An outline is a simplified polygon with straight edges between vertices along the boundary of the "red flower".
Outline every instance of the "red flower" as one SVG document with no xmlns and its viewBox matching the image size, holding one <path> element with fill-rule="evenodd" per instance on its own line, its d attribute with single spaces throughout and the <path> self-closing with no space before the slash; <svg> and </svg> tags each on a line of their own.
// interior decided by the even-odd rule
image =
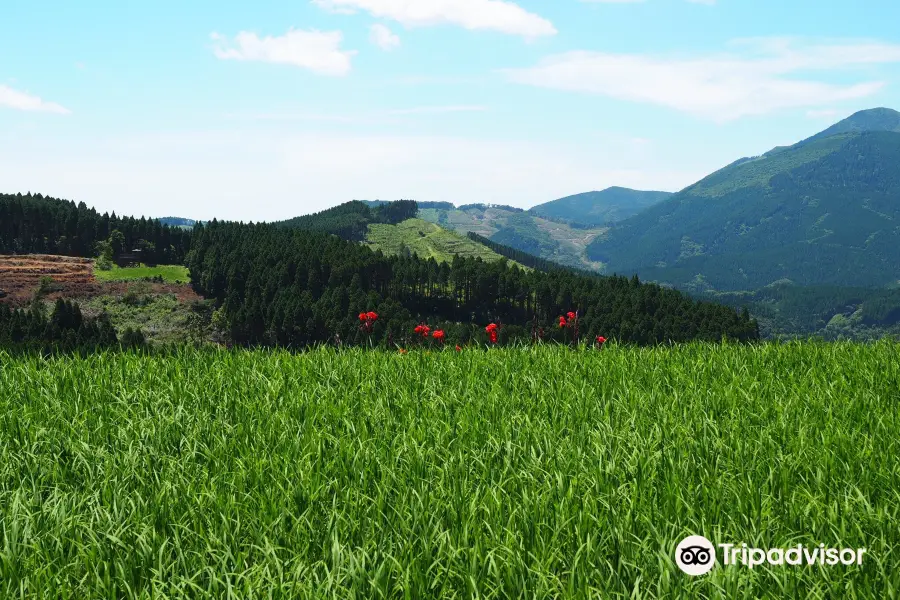
<svg viewBox="0 0 900 600">
<path fill-rule="evenodd" d="M 432 335 L 432 337 L 440 342 L 444 342 L 445 335 L 444 331 L 440 330 L 435 330 Z"/>
<path fill-rule="evenodd" d="M 576 313 L 570 311 L 570 312 L 567 313 L 567 316 L 569 320 L 574 320 L 576 317 Z"/>
<path fill-rule="evenodd" d="M 371 311 L 365 314 L 366 318 L 371 321 L 374 321 L 378 319 L 378 317 L 377 313 Z"/>
<path fill-rule="evenodd" d="M 498 327 L 495 323 L 491 323 L 485 328 L 486 332 L 491 333 L 489 332 L 496 331 Z"/>
<path fill-rule="evenodd" d="M 597 336 L 596 339 L 597 343 L 601 345 L 605 343 L 607 340 L 605 337 L 601 336 Z"/>
<path fill-rule="evenodd" d="M 560 316 L 559 319 L 559 327 L 562 328 L 566 327 L 567 324 L 566 323 L 565 317 Z"/>
<path fill-rule="evenodd" d="M 361 322 L 365 322 L 367 319 L 368 318 L 366 313 L 360 313 L 359 315 L 359 319 Z"/>
<path fill-rule="evenodd" d="M 490 342 L 493 344 L 497 344 L 498 340 L 498 334 L 496 330 L 496 329 L 490 331 L 489 336 Z"/>
<path fill-rule="evenodd" d="M 457 344 L 455 348 L 457 352 L 459 352 L 463 349 L 458 345 Z"/>
</svg>

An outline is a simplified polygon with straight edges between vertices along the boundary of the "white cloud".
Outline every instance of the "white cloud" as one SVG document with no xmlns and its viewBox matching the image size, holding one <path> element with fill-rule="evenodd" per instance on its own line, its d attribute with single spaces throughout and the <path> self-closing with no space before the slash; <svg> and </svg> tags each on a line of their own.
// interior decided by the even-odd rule
<svg viewBox="0 0 900 600">
<path fill-rule="evenodd" d="M 884 87 L 882 81 L 867 81 L 851 84 L 838 84 L 810 78 L 809 71 L 848 70 L 874 64 L 900 62 L 900 45 L 873 42 L 839 43 L 808 45 L 786 37 L 735 40 L 730 46 L 743 49 L 751 55 L 736 56 L 732 54 L 695 57 L 669 57 L 634 54 L 616 54 L 580 51 L 550 56 L 529 68 L 503 70 L 510 81 L 547 88 L 603 95 L 619 99 L 656 104 L 720 122 L 732 120 L 745 116 L 766 114 L 785 109 L 814 107 L 871 96 Z"/>
<path fill-rule="evenodd" d="M 505 0 L 312 0 L 313 3 L 328 10 L 345 14 L 351 14 L 357 10 L 363 10 L 378 18 L 394 20 L 408 27 L 452 24 L 471 30 L 491 30 L 531 38 L 556 34 L 557 30 L 550 21 L 536 14 L 527 11 L 513 2 Z"/>
<path fill-rule="evenodd" d="M 51 102 L 47 102 L 36 96 L 16 90 L 4 85 L 0 85 L 0 107 L 5 107 L 25 111 L 46 112 L 60 114 L 69 114 L 72 112 L 61 105 Z"/>
<path fill-rule="evenodd" d="M 370 41 L 375 45 L 384 50 L 388 51 L 401 45 L 400 38 L 387 27 L 381 24 L 373 24 L 370 29 Z"/>
<path fill-rule="evenodd" d="M 217 58 L 247 61 L 256 61 L 291 65 L 307 69 L 319 74 L 338 76 L 347 74 L 351 68 L 351 57 L 357 53 L 351 50 L 343 51 L 340 47 L 343 37 L 340 31 L 324 32 L 313 30 L 307 31 L 291 29 L 284 35 L 260 38 L 253 32 L 239 32 L 235 38 L 232 46 L 224 36 L 213 32 L 210 37 L 218 44 L 213 48 Z"/>
</svg>

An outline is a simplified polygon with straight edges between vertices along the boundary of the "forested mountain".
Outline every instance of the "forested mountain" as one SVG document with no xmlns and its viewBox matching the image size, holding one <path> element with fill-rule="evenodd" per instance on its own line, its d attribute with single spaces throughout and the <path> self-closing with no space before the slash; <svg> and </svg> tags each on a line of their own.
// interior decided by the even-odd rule
<svg viewBox="0 0 900 600">
<path fill-rule="evenodd" d="M 454 209 L 443 209 L 427 208 L 424 204 L 419 207 L 419 218 L 456 231 L 464 235 L 473 232 L 494 242 L 570 267 L 589 270 L 599 268 L 600 264 L 593 264 L 585 258 L 585 249 L 590 242 L 606 229 L 599 227 L 574 226 L 563 221 L 541 217 L 514 207 L 479 204 L 464 205 Z"/>
<path fill-rule="evenodd" d="M 833 286 L 799 286 L 786 282 L 778 282 L 758 290 L 743 292 L 722 292 L 702 294 L 698 297 L 740 308 L 747 308 L 759 322 L 762 336 L 768 338 L 787 338 L 816 336 L 831 340 L 843 338 L 865 340 L 878 339 L 886 335 L 900 337 L 900 288 L 887 289 L 853 288 Z"/>
<path fill-rule="evenodd" d="M 799 145 L 806 144 L 824 138 L 839 134 L 858 133 L 873 131 L 886 131 L 900 133 L 900 112 L 886 108 L 876 108 L 858 112 L 821 132 L 803 141 Z"/>
<path fill-rule="evenodd" d="M 117 246 L 115 253 L 140 248 L 145 261 L 175 264 L 182 262 L 190 244 L 190 232 L 166 226 L 155 220 L 139 219 L 99 213 L 82 202 L 78 203 L 36 195 L 0 195 L 0 254 L 46 253 L 93 258 L 97 253 L 97 242 L 108 240 L 114 231 L 120 232 L 122 236 L 113 236 Z"/>
<path fill-rule="evenodd" d="M 412 344 L 411 331 L 422 320 L 446 330 L 449 342 L 464 342 L 484 334 L 485 323 L 501 323 L 501 339 L 531 338 L 531 324 L 535 321 L 547 329 L 547 339 L 566 335 L 552 326 L 561 313 L 579 310 L 582 336 L 604 335 L 624 342 L 647 343 L 696 339 L 718 340 L 724 335 L 735 340 L 757 339 L 757 327 L 747 314 L 713 303 L 695 301 L 676 291 L 639 283 L 636 278 L 585 276 L 560 270 L 549 273 L 522 270 L 503 260 L 493 263 L 457 257 L 450 264 L 408 256 L 388 256 L 332 235 L 277 226 L 214 222 L 197 226 L 187 264 L 196 290 L 219 303 L 219 319 L 236 344 L 301 346 L 339 339 L 344 343 L 366 343 L 357 315 L 372 310 L 379 314 L 370 342 Z"/>
<path fill-rule="evenodd" d="M 395 224 L 416 216 L 418 209 L 416 201 L 404 200 L 379 204 L 373 207 L 361 201 L 356 200 L 310 215 L 301 216 L 275 224 L 282 227 L 311 231 L 330 233 L 338 236 L 346 240 L 363 241 L 368 231 L 369 224 L 378 223 Z"/>
<path fill-rule="evenodd" d="M 178 217 L 165 217 L 157 219 L 163 224 L 174 227 L 187 228 L 192 228 L 197 222 L 196 220 Z"/>
<path fill-rule="evenodd" d="M 785 278 L 800 285 L 885 286 L 900 278 L 900 133 L 889 131 L 867 131 L 819 137 L 752 159 L 740 160 L 618 225 L 588 247 L 588 257 L 606 264 L 606 273 L 639 274 L 642 278 L 698 289 L 735 290 L 756 289 Z M 891 124 L 890 114 L 881 110 L 855 115 L 849 124 L 838 124 L 837 129 L 852 131 L 866 123 Z"/>
<path fill-rule="evenodd" d="M 480 258 L 487 262 L 502 260 L 502 256 L 483 244 L 437 225 L 420 219 L 408 219 L 398 224 L 370 224 L 365 242 L 372 250 L 379 250 L 388 255 L 415 255 L 426 260 L 432 258 L 439 262 L 452 262 L 455 256 L 466 258 Z"/>
<path fill-rule="evenodd" d="M 573 268 L 563 266 L 556 262 L 545 260 L 523 251 L 493 241 L 477 234 L 473 232 L 468 232 L 468 238 L 475 242 L 481 244 L 500 255 L 508 258 L 524 266 L 546 272 L 561 269 L 567 269 L 571 270 Z"/>
<path fill-rule="evenodd" d="M 670 192 L 650 191 L 642 191 L 619 187 L 611 187 L 602 191 L 593 191 L 566 197 L 532 207 L 528 212 L 535 215 L 588 226 L 599 226 L 608 225 L 632 216 L 672 195 Z"/>
<path fill-rule="evenodd" d="M 423 202 L 415 201 L 419 209 L 452 210 L 456 209 L 455 205 L 450 202 L 439 202 L 429 201 Z M 360 200 L 371 208 L 376 208 L 394 201 L 374 200 Z"/>
</svg>

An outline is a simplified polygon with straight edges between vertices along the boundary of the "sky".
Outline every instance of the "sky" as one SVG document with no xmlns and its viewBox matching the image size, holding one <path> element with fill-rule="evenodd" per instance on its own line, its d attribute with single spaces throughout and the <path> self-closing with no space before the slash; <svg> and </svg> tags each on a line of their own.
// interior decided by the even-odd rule
<svg viewBox="0 0 900 600">
<path fill-rule="evenodd" d="M 394 199 L 505 204 L 526 208 L 563 196 L 612 186 L 677 191 L 735 160 L 804 139 L 859 110 L 881 106 L 900 108 L 900 3 L 895 0 L 393 0 L 158 0 L 154 2 L 3 0 L 0 10 L 0 193 L 32 192 L 77 201 L 117 214 L 265 221 L 307 214 L 354 199 Z"/>
</svg>

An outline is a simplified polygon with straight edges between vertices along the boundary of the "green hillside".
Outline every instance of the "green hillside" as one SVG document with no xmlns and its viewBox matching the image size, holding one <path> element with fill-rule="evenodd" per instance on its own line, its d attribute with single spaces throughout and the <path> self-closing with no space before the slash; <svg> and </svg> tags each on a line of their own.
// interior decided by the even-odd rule
<svg viewBox="0 0 900 600">
<path fill-rule="evenodd" d="M 766 338 L 802 338 L 813 336 L 829 340 L 846 339 L 871 340 L 889 336 L 900 339 L 900 289 L 879 289 L 830 286 L 797 286 L 788 281 L 781 281 L 754 291 L 728 292 L 718 292 L 698 294 L 700 298 L 725 304 L 740 309 L 747 308 L 759 322 L 761 335 Z"/>
<path fill-rule="evenodd" d="M 416 215 L 418 208 L 415 201 L 403 200 L 371 206 L 365 202 L 354 200 L 313 214 L 296 217 L 275 224 L 282 227 L 333 234 L 350 241 L 363 241 L 367 233 L 369 224 L 396 224 Z"/>
<path fill-rule="evenodd" d="M 198 223 L 202 223 L 199 221 L 178 217 L 164 217 L 158 219 L 161 224 L 184 229 L 191 229 Z"/>
<path fill-rule="evenodd" d="M 462 206 L 452 210 L 420 207 L 419 218 L 458 232 L 463 235 L 472 232 L 496 242 L 563 265 L 580 269 L 597 270 L 603 265 L 585 259 L 585 248 L 599 235 L 605 231 L 605 227 L 579 228 L 561 222 L 542 218 L 514 207 L 475 204 Z"/>
<path fill-rule="evenodd" d="M 566 197 L 533 207 L 528 212 L 534 215 L 590 226 L 603 226 L 628 218 L 672 195 L 670 192 L 642 191 L 619 187 L 612 187 L 602 191 L 593 191 Z"/>
<path fill-rule="evenodd" d="M 739 161 L 618 225 L 589 245 L 587 256 L 606 265 L 607 271 L 627 275 L 638 273 L 642 278 L 702 290 L 736 290 L 757 289 L 784 278 L 800 285 L 883 287 L 900 279 L 900 133 L 889 131 L 868 131 L 860 133 L 845 133 L 812 139 L 756 158 Z M 885 123 L 883 110 L 873 116 L 855 115 L 850 123 L 836 126 L 839 131 L 872 122 Z"/>
<path fill-rule="evenodd" d="M 802 144 L 808 143 L 818 139 L 846 133 L 859 133 L 869 131 L 890 131 L 900 133 L 900 112 L 886 108 L 876 108 L 868 110 L 860 111 L 801 143 Z"/>
<path fill-rule="evenodd" d="M 380 250 L 386 254 L 395 255 L 405 253 L 416 254 L 423 259 L 433 258 L 439 262 L 452 262 L 453 256 L 457 255 L 467 258 L 480 258 L 488 262 L 498 261 L 504 257 L 481 244 L 457 233 L 421 219 L 409 219 L 396 225 L 382 224 L 370 224 L 365 242 L 374 250 Z"/>
</svg>

